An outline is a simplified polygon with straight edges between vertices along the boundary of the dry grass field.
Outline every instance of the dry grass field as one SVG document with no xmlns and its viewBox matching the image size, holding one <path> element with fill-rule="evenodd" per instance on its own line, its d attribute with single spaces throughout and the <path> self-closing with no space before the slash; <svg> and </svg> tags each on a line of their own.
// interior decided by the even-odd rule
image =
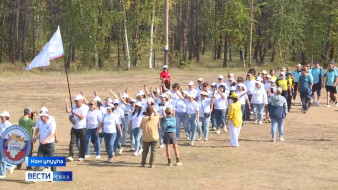
<svg viewBox="0 0 338 190">
<path fill-rule="evenodd" d="M 247 123 L 242 129 L 240 137 L 240 147 L 236 148 L 229 147 L 229 134 L 223 132 L 219 135 L 211 131 L 208 142 L 196 141 L 194 148 L 189 146 L 187 140 L 179 141 L 182 165 L 168 167 L 164 149 L 158 149 L 156 167 L 152 169 L 140 167 L 141 156 L 135 157 L 129 151 L 130 147 L 124 147 L 123 155 L 114 157 L 114 163 L 110 164 L 104 162 L 107 158 L 105 149 L 101 160 L 96 160 L 94 156 L 82 162 L 67 162 L 67 166 L 57 170 L 73 171 L 73 182 L 48 182 L 28 183 L 24 181 L 25 169 L 17 170 L 0 183 L 0 189 L 50 189 L 173 189 L 307 189 L 338 189 L 338 131 L 337 108 L 333 106 L 327 109 L 323 98 L 320 107 L 312 107 L 307 114 L 301 114 L 298 97 L 297 104 L 292 108 L 285 121 L 285 142 L 270 142 L 270 124 L 254 125 L 252 121 Z M 66 79 L 65 75 L 61 73 L 44 73 L 37 75 L 24 73 L 16 76 L 4 75 L 0 76 L 1 85 L 0 102 L 0 111 L 6 110 L 10 112 L 12 124 L 16 124 L 26 105 L 38 111 L 42 106 L 46 106 L 55 118 L 57 123 L 59 142 L 56 146 L 56 156 L 67 156 L 70 137 L 70 131 L 71 125 L 65 112 L 64 99 L 68 94 Z M 159 71 L 136 70 L 123 72 L 97 72 L 82 74 L 70 74 L 72 96 L 76 95 L 80 90 L 84 91 L 89 99 L 93 98 L 93 90 L 97 90 L 102 99 L 108 94 L 108 89 L 123 91 L 125 87 L 129 87 L 129 94 L 134 95 L 146 84 L 153 87 L 159 84 Z M 185 89 L 190 79 L 197 80 L 197 78 L 202 77 L 209 82 L 213 82 L 219 74 L 227 75 L 226 70 L 171 70 L 173 81 L 178 81 Z M 34 145 L 34 156 L 39 145 Z M 244 74 L 241 70 L 234 74 Z M 323 97 L 326 95 L 323 88 Z"/>
</svg>

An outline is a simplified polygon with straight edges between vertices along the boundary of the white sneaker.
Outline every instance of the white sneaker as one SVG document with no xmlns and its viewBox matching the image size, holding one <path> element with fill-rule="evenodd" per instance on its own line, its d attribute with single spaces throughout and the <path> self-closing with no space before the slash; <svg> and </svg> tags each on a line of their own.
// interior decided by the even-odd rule
<svg viewBox="0 0 338 190">
<path fill-rule="evenodd" d="M 0 179 L 5 179 L 6 177 L 6 175 L 2 175 L 1 174 Z"/>
<path fill-rule="evenodd" d="M 268 122 L 271 123 L 271 119 L 269 117 Z"/>
<path fill-rule="evenodd" d="M 44 167 L 43 172 L 49 172 L 50 170 L 50 168 L 45 168 Z"/>
<path fill-rule="evenodd" d="M 204 141 L 208 141 L 208 138 L 205 138 Z"/>
<path fill-rule="evenodd" d="M 255 124 L 258 124 L 258 120 L 255 120 Z"/>
<path fill-rule="evenodd" d="M 12 166 L 9 171 L 9 174 L 12 174 L 17 167 L 16 165 L 12 165 Z"/>
<path fill-rule="evenodd" d="M 335 102 L 335 107 L 338 107 L 338 101 L 336 104 Z"/>
<path fill-rule="evenodd" d="M 302 102 L 300 102 L 300 106 L 302 106 Z"/>
<path fill-rule="evenodd" d="M 190 142 L 190 145 L 193 146 L 194 146 L 194 142 Z"/>
<path fill-rule="evenodd" d="M 133 156 L 138 156 L 138 154 L 139 153 L 135 152 L 134 151 Z"/>
<path fill-rule="evenodd" d="M 295 104 L 295 100 L 293 98 L 292 103 L 294 106 Z"/>
<path fill-rule="evenodd" d="M 160 144 L 160 148 L 164 148 L 164 144 L 162 144 L 161 146 Z"/>
<path fill-rule="evenodd" d="M 330 103 L 329 105 L 328 103 L 326 107 L 330 107 Z"/>
<path fill-rule="evenodd" d="M 202 139 L 202 137 L 200 137 L 199 136 L 198 141 L 201 141 Z"/>
<path fill-rule="evenodd" d="M 85 158 L 90 158 L 92 156 L 88 155 L 85 155 Z"/>
<path fill-rule="evenodd" d="M 319 100 L 316 105 L 317 105 L 318 108 L 320 104 Z"/>
<path fill-rule="evenodd" d="M 224 126 L 224 132 L 227 132 L 227 128 L 228 127 Z"/>
<path fill-rule="evenodd" d="M 96 159 L 101 159 L 101 156 L 96 156 Z"/>
<path fill-rule="evenodd" d="M 283 142 L 284 140 L 284 138 L 282 137 L 280 137 L 280 141 Z"/>
<path fill-rule="evenodd" d="M 213 129 L 211 130 L 216 131 L 216 128 L 214 127 L 211 128 Z"/>
<path fill-rule="evenodd" d="M 119 154 L 122 154 L 123 151 L 122 146 L 119 150 Z"/>
<path fill-rule="evenodd" d="M 131 148 L 131 151 L 135 151 L 135 149 L 133 148 Z"/>
<path fill-rule="evenodd" d="M 138 152 L 138 154 L 142 154 L 143 150 L 142 147 Z"/>
<path fill-rule="evenodd" d="M 112 158 L 108 158 L 107 162 L 110 163 L 114 162 L 113 161 Z"/>
<path fill-rule="evenodd" d="M 220 130 L 218 129 L 216 132 L 216 134 L 220 134 Z"/>
<path fill-rule="evenodd" d="M 262 125 L 262 121 L 259 121 L 258 124 L 261 125 Z"/>
<path fill-rule="evenodd" d="M 78 161 L 83 162 L 84 159 L 83 158 L 79 158 Z"/>
<path fill-rule="evenodd" d="M 73 157 L 68 157 L 67 160 L 72 162 L 73 161 L 74 161 Z"/>
<path fill-rule="evenodd" d="M 275 138 L 273 138 L 269 141 L 271 142 L 275 142 Z"/>
</svg>

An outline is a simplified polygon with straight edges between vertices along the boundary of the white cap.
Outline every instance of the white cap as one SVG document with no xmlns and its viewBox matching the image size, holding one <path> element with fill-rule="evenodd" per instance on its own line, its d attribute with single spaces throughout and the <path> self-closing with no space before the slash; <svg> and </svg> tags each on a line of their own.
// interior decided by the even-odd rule
<svg viewBox="0 0 338 190">
<path fill-rule="evenodd" d="M 212 86 L 216 86 L 216 82 L 214 82 L 210 85 Z"/>
<path fill-rule="evenodd" d="M 261 81 L 257 81 L 254 83 L 261 85 L 262 85 Z"/>
<path fill-rule="evenodd" d="M 236 80 L 232 77 L 228 79 L 231 81 L 233 81 Z"/>
<path fill-rule="evenodd" d="M 194 82 L 192 81 L 190 81 L 188 85 L 190 86 L 194 85 Z"/>
<path fill-rule="evenodd" d="M 42 107 L 40 110 L 41 114 L 43 112 L 47 112 L 48 114 L 48 109 L 46 107 Z"/>
<path fill-rule="evenodd" d="M 258 81 L 262 81 L 262 77 L 259 76 L 255 79 Z"/>
<path fill-rule="evenodd" d="M 144 95 L 145 95 L 144 91 L 142 90 L 141 90 L 137 93 L 143 96 Z"/>
<path fill-rule="evenodd" d="M 75 96 L 74 100 L 83 100 L 85 98 L 80 94 L 79 94 Z"/>
<path fill-rule="evenodd" d="M 168 95 L 165 93 L 164 93 L 160 95 L 162 96 L 160 97 L 167 98 L 168 98 Z"/>
<path fill-rule="evenodd" d="M 244 84 L 242 83 L 238 83 L 237 86 L 240 87 L 244 87 Z"/>
<path fill-rule="evenodd" d="M 9 117 L 10 117 L 10 116 L 9 112 L 5 111 L 3 111 L 0 115 L 0 116 Z"/>
<path fill-rule="evenodd" d="M 122 96 L 122 98 L 128 98 L 128 94 L 127 93 L 123 93 Z"/>
<path fill-rule="evenodd" d="M 134 105 L 140 107 L 142 106 L 141 102 L 138 102 Z"/>
<path fill-rule="evenodd" d="M 235 91 L 236 89 L 236 87 L 235 86 L 231 86 L 230 89 L 230 91 Z"/>
<path fill-rule="evenodd" d="M 275 79 L 273 78 L 271 78 L 270 82 L 275 83 Z"/>
<path fill-rule="evenodd" d="M 112 103 L 114 101 L 110 98 L 108 98 L 107 101 L 108 103 Z"/>
<path fill-rule="evenodd" d="M 267 78 L 271 78 L 271 75 L 269 74 L 265 77 Z"/>
<path fill-rule="evenodd" d="M 117 99 L 116 98 L 113 102 L 113 104 L 119 104 L 119 100 Z"/>
<path fill-rule="evenodd" d="M 220 78 L 223 79 L 224 78 L 223 75 L 219 75 L 218 78 L 219 80 Z"/>
<path fill-rule="evenodd" d="M 160 93 L 160 89 L 156 88 L 158 89 L 154 89 L 153 92 Z"/>
<path fill-rule="evenodd" d="M 134 102 L 135 104 L 136 100 L 134 99 L 130 99 L 130 102 Z"/>
<path fill-rule="evenodd" d="M 264 74 L 267 74 L 267 71 L 266 70 L 262 70 L 263 75 Z"/>
<path fill-rule="evenodd" d="M 167 91 L 166 94 L 172 96 L 172 95 L 171 91 Z"/>
<path fill-rule="evenodd" d="M 203 78 L 199 78 L 198 81 L 201 82 L 203 81 Z"/>
<path fill-rule="evenodd" d="M 40 117 L 45 116 L 49 118 L 49 114 L 47 112 L 43 112 L 39 114 Z"/>
<path fill-rule="evenodd" d="M 95 96 L 93 100 L 93 101 L 100 102 L 101 102 L 101 98 L 99 96 Z"/>
<path fill-rule="evenodd" d="M 302 65 L 300 63 L 295 66 L 297 67 L 301 67 Z"/>
<path fill-rule="evenodd" d="M 167 65 L 163 65 L 163 69 L 168 69 L 168 66 Z"/>
<path fill-rule="evenodd" d="M 285 72 L 282 72 L 279 74 L 285 76 Z"/>
</svg>

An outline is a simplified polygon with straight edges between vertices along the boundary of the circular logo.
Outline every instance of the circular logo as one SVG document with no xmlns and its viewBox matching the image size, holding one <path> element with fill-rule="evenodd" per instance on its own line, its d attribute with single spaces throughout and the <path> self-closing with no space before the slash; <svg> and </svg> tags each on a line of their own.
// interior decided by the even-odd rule
<svg viewBox="0 0 338 190">
<path fill-rule="evenodd" d="M 25 129 L 24 127 L 17 125 L 12 125 L 5 130 L 0 141 L 0 152 L 4 160 L 10 164 L 15 165 L 21 164 L 21 163 L 25 161 L 25 157 L 29 156 L 29 155 L 31 148 L 31 140 L 28 133 Z"/>
</svg>

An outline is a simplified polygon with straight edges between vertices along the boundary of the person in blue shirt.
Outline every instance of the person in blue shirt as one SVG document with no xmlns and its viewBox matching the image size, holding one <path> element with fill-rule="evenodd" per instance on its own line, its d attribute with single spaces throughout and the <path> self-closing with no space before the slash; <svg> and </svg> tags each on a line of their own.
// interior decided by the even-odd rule
<svg viewBox="0 0 338 190">
<path fill-rule="evenodd" d="M 336 97 L 337 91 L 336 87 L 338 83 L 338 73 L 336 69 L 335 71 L 334 65 L 334 61 L 330 61 L 329 67 L 327 71 L 324 76 L 324 82 L 327 93 L 327 107 L 330 107 L 329 100 L 330 96 L 333 101 L 334 103 L 335 101 L 335 106 L 338 106 L 337 99 L 337 95 Z"/>
<path fill-rule="evenodd" d="M 321 89 L 323 85 L 322 81 L 323 83 L 322 77 L 324 77 L 324 73 L 323 69 L 319 66 L 320 62 L 321 61 L 316 61 L 312 64 L 314 64 L 314 66 L 311 71 L 311 73 L 313 77 L 313 81 L 312 94 L 311 94 L 313 101 L 313 105 L 318 106 L 319 106 L 319 104 L 321 93 Z M 315 92 L 317 92 L 317 100 L 316 102 L 315 96 Z"/>
<path fill-rule="evenodd" d="M 292 104 L 295 105 L 295 101 L 297 93 L 298 93 L 297 90 L 298 90 L 297 88 L 299 80 L 299 78 L 301 75 L 301 70 L 302 66 L 300 63 L 296 65 L 296 70 L 295 70 L 291 73 L 294 79 L 293 93 L 293 97 Z"/>
<path fill-rule="evenodd" d="M 167 107 L 165 110 L 166 116 L 161 118 L 161 122 L 164 129 L 163 142 L 165 145 L 166 149 L 166 153 L 168 161 L 168 166 L 172 166 L 171 160 L 170 155 L 171 157 L 170 150 L 170 145 L 172 144 L 173 146 L 176 158 L 176 164 L 177 166 L 182 165 L 182 161 L 181 163 L 179 159 L 179 154 L 177 141 L 176 136 L 176 117 L 173 116 L 173 110 L 171 107 Z"/>
<path fill-rule="evenodd" d="M 308 110 L 309 106 L 309 102 L 311 93 L 312 85 L 313 87 L 313 82 L 312 78 L 308 73 L 306 68 L 303 68 L 301 71 L 302 75 L 300 76 L 299 81 L 297 88 L 298 88 L 298 92 L 300 93 L 300 97 L 302 102 L 302 108 L 304 115 Z"/>
</svg>

